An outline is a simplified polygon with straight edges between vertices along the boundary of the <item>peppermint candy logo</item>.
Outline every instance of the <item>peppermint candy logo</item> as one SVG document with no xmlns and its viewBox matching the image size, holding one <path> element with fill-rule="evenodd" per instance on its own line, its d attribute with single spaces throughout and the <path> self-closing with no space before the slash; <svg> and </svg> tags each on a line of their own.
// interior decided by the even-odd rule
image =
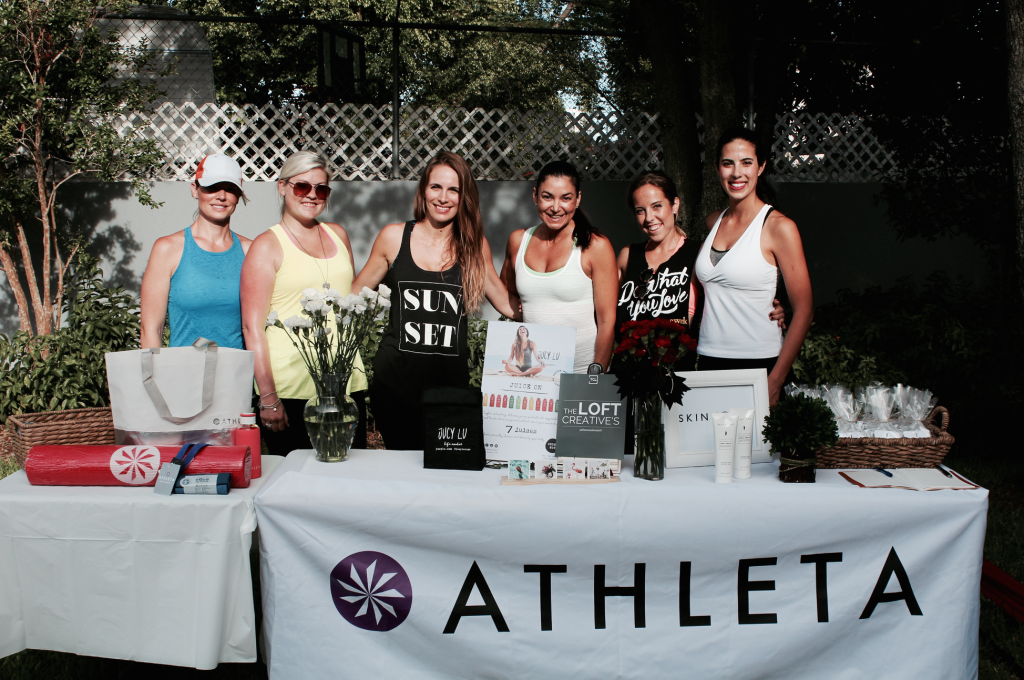
<svg viewBox="0 0 1024 680">
<path fill-rule="evenodd" d="M 158 475 L 160 464 L 160 452 L 156 447 L 148 446 L 126 446 L 116 450 L 110 458 L 110 468 L 115 478 L 124 483 L 132 485 L 142 485 L 154 481 Z"/>
<path fill-rule="evenodd" d="M 412 591 L 410 579 L 402 566 L 392 558 L 382 553 L 371 551 L 365 551 L 350 555 L 337 564 L 329 576 L 333 601 L 340 614 L 352 625 L 370 631 L 389 631 L 401 625 L 408 616 L 412 603 Z"/>
</svg>

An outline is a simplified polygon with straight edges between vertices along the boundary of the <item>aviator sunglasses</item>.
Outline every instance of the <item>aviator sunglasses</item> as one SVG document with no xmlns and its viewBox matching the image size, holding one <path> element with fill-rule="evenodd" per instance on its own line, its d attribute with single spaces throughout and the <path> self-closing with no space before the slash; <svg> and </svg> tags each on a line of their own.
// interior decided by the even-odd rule
<svg viewBox="0 0 1024 680">
<path fill-rule="evenodd" d="M 327 200 L 332 190 L 331 186 L 324 184 L 318 184 L 314 185 L 305 181 L 300 181 L 294 182 L 286 180 L 285 182 L 292 187 L 294 196 L 299 197 L 306 197 L 310 193 L 311 189 L 315 189 L 315 194 L 318 199 L 323 200 Z"/>
</svg>

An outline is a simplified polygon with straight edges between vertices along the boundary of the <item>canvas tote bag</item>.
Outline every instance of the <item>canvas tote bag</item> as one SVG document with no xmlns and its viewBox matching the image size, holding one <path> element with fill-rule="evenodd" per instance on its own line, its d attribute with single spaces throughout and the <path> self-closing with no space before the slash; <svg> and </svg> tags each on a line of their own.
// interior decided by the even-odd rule
<svg viewBox="0 0 1024 680">
<path fill-rule="evenodd" d="M 215 445 L 231 445 L 231 430 L 240 424 L 239 414 L 252 412 L 254 353 L 249 351 L 218 347 L 215 342 L 200 338 L 190 347 L 156 348 L 107 353 L 105 359 L 116 442 L 122 444 L 178 445 L 186 443 L 205 442 Z"/>
</svg>

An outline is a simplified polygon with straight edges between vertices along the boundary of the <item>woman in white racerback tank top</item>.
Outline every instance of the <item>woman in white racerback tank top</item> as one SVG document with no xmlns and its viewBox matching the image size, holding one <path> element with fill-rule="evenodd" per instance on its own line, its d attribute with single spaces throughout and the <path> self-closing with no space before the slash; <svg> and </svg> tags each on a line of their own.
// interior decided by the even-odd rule
<svg viewBox="0 0 1024 680">
<path fill-rule="evenodd" d="M 538 175 L 534 196 L 541 224 L 528 230 L 517 230 L 509 237 L 502 277 L 511 293 L 521 299 L 523 322 L 576 327 L 577 332 L 574 365 L 574 373 L 585 373 L 591 363 L 601 363 L 607 372 L 613 347 L 618 281 L 614 250 L 609 240 L 592 227 L 584 214 L 578 209 L 581 197 L 579 174 L 573 166 L 563 161 L 556 161 L 545 166 Z"/>
<path fill-rule="evenodd" d="M 724 132 L 718 144 L 717 167 L 722 187 L 729 199 L 729 207 L 708 217 L 710 232 L 697 257 L 694 274 L 704 288 L 705 300 L 698 344 L 698 370 L 721 370 L 764 367 L 768 372 L 770 404 L 776 403 L 813 319 L 812 291 L 799 232 L 794 222 L 777 212 L 759 196 L 758 178 L 765 169 L 765 158 L 756 138 L 748 129 L 735 128 Z M 780 272 L 785 283 L 793 309 L 793 316 L 786 336 L 769 317 Z"/>
</svg>

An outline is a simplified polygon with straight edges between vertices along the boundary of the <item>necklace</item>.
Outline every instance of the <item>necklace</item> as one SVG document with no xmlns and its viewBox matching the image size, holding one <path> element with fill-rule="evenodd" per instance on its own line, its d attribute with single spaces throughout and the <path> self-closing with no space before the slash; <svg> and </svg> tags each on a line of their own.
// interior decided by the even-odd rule
<svg viewBox="0 0 1024 680">
<path fill-rule="evenodd" d="M 325 257 L 324 260 L 326 264 L 327 274 L 319 267 L 319 259 L 312 256 L 306 248 L 302 244 L 295 234 L 282 220 L 281 224 L 289 233 L 305 254 L 313 260 L 323 280 L 322 286 L 325 291 L 330 289 L 330 283 L 328 282 L 329 268 L 329 259 Z M 317 223 L 317 232 L 322 251 L 326 257 L 326 251 L 323 244 L 321 231 L 322 227 Z"/>
</svg>

